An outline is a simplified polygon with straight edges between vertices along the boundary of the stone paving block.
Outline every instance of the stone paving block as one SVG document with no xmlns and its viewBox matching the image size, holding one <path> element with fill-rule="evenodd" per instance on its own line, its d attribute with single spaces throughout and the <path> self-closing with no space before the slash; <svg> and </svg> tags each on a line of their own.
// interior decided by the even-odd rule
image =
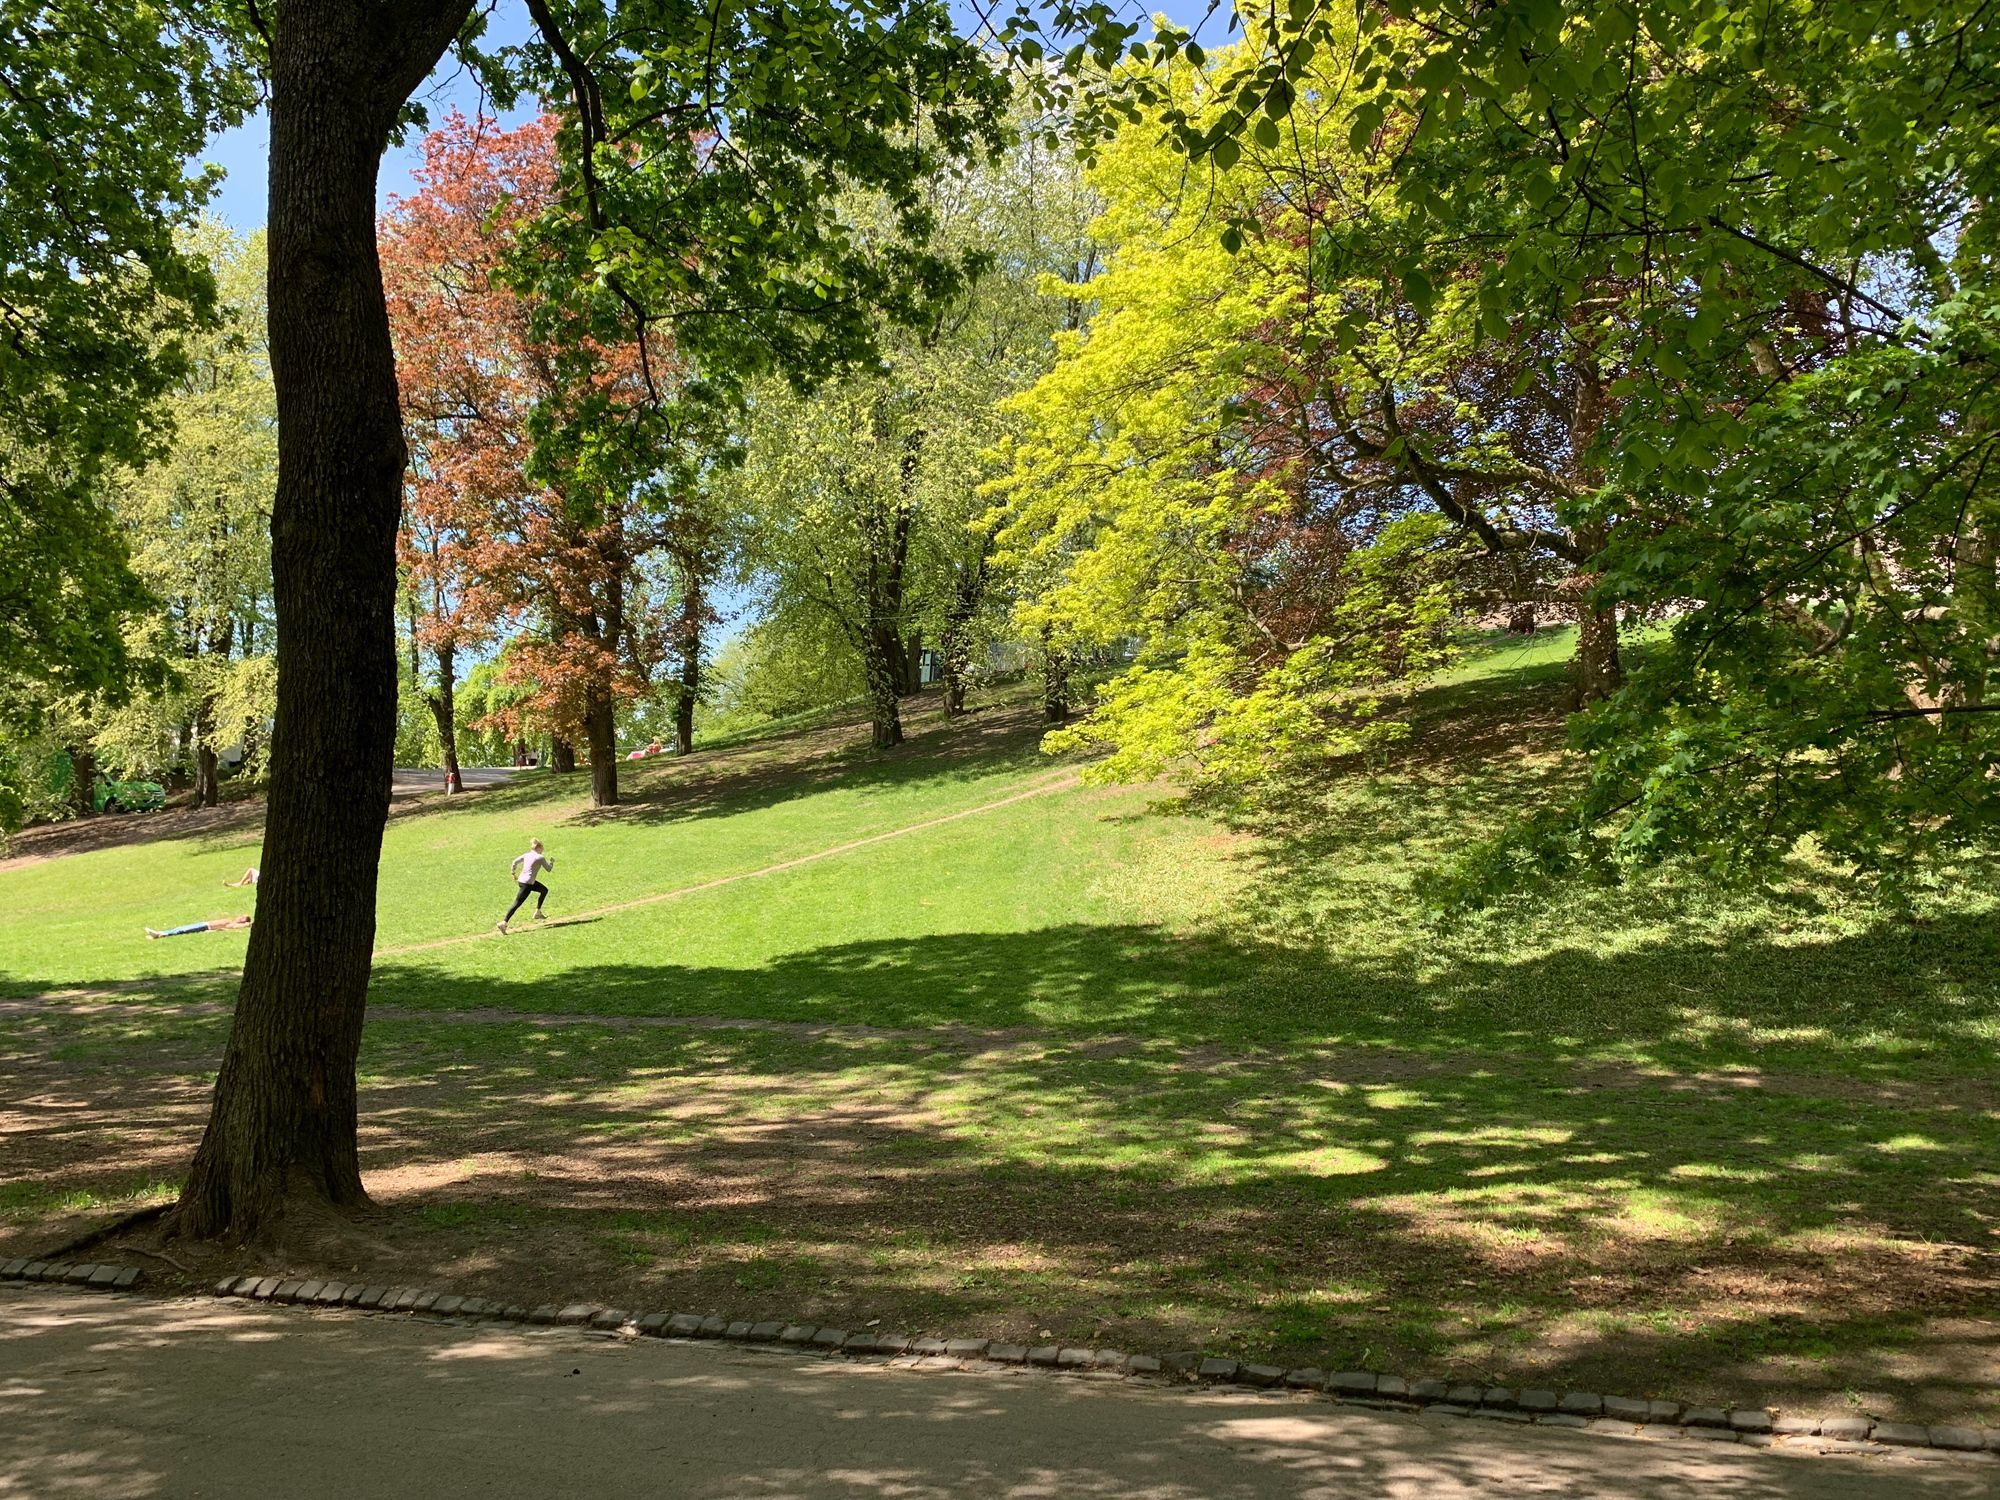
<svg viewBox="0 0 2000 1500">
<path fill-rule="evenodd" d="M 1480 1404 L 1483 1394 L 1482 1388 L 1469 1385 L 1458 1385 L 1450 1388 L 1445 1398 L 1448 1403 L 1472 1408 Z"/>
<path fill-rule="evenodd" d="M 363 1299 L 373 1288 L 363 1283 L 355 1282 L 348 1285 L 342 1295 L 341 1302 L 344 1307 L 359 1307 Z"/>
<path fill-rule="evenodd" d="M 1454 1417 L 1462 1417 L 1469 1416 L 1475 1408 L 1469 1406 L 1455 1404 L 1448 1402 L 1435 1403 L 1430 1408 L 1430 1414 Z"/>
<path fill-rule="evenodd" d="M 1580 1414 L 1561 1411 L 1541 1415 L 1537 1420 L 1539 1426 L 1566 1428 L 1580 1430 L 1588 1428 L 1591 1424 L 1591 1419 Z"/>
<path fill-rule="evenodd" d="M 1239 1361 L 1220 1357 L 1207 1357 L 1202 1360 L 1195 1371 L 1200 1379 L 1225 1381 L 1234 1379 L 1239 1367 Z"/>
<path fill-rule="evenodd" d="M 11 1279 L 19 1278 L 29 1263 L 25 1258 L 17 1258 L 0 1265 L 0 1278 Z"/>
<path fill-rule="evenodd" d="M 1318 1367 L 1303 1367 L 1288 1371 L 1283 1380 L 1287 1386 L 1298 1389 L 1323 1389 L 1327 1377 L 1326 1372 Z"/>
<path fill-rule="evenodd" d="M 1169 1373 L 1177 1375 L 1192 1375 L 1196 1370 L 1204 1357 L 1199 1350 L 1172 1351 L 1162 1357 L 1164 1367 Z"/>
<path fill-rule="evenodd" d="M 1819 1433 L 1822 1419 L 1818 1416 L 1810 1414 L 1787 1414 L 1781 1413 L 1773 1421 L 1773 1431 L 1782 1435 L 1813 1435 Z"/>
<path fill-rule="evenodd" d="M 1092 1360 L 1092 1350 L 1073 1347 L 1062 1347 L 1059 1352 L 1057 1362 L 1058 1369 L 1077 1369 L 1090 1367 Z"/>
<path fill-rule="evenodd" d="M 327 1282 L 321 1288 L 315 1299 L 316 1304 L 323 1306 L 335 1306 L 340 1305 L 348 1289 L 347 1284 L 338 1282 Z"/>
<path fill-rule="evenodd" d="M 1708 1426 L 1698 1426 L 1683 1424 L 1683 1430 L 1687 1436 L 1699 1439 L 1729 1442 L 1736 1442 L 1739 1435 L 1726 1427 L 1719 1428 Z"/>
<path fill-rule="evenodd" d="M 87 1284 L 95 1287 L 108 1288 L 115 1286 L 124 1268 L 114 1265 L 100 1265 L 95 1270 Z"/>
<path fill-rule="evenodd" d="M 223 1297 L 233 1295 L 239 1283 L 246 1279 L 232 1275 L 223 1278 L 216 1283 L 212 1289 L 212 1295 Z"/>
<path fill-rule="evenodd" d="M 1983 1435 L 1979 1430 L 1955 1426 L 1932 1426 L 1929 1430 L 1933 1445 L 1941 1449 L 1968 1452 L 1981 1451 L 1985 1446 Z"/>
<path fill-rule="evenodd" d="M 392 1310 L 399 1312 L 413 1311 L 426 1294 L 421 1288 L 404 1288 L 399 1291 L 393 1301 Z M 384 1306 L 392 1306 L 386 1298 Z"/>
<path fill-rule="evenodd" d="M 600 1309 L 597 1304 L 575 1303 L 564 1307 L 557 1312 L 555 1320 L 559 1325 L 574 1326 L 586 1324 Z"/>
<path fill-rule="evenodd" d="M 1644 1400 L 1615 1396 L 1608 1396 L 1603 1399 L 1603 1413 L 1606 1417 L 1641 1425 L 1650 1419 L 1650 1403 Z"/>
<path fill-rule="evenodd" d="M 1875 1442 L 1906 1447 L 1926 1447 L 1930 1445 L 1929 1428 L 1920 1425 L 1901 1423 L 1877 1423 L 1870 1434 Z"/>
<path fill-rule="evenodd" d="M 39 1279 L 45 1282 L 60 1283 L 64 1281 L 74 1267 L 72 1263 L 64 1262 L 46 1264 Z"/>
<path fill-rule="evenodd" d="M 1410 1384 L 1411 1399 L 1428 1404 L 1442 1402 L 1448 1398 L 1449 1386 L 1445 1381 L 1435 1378 L 1422 1378 Z"/>
<path fill-rule="evenodd" d="M 1560 1399 L 1556 1392 L 1543 1389 L 1523 1389 L 1519 1394 L 1516 1404 L 1518 1409 L 1534 1414 L 1554 1413 L 1558 1408 Z"/>
<path fill-rule="evenodd" d="M 1404 1401 L 1411 1399 L 1409 1384 L 1404 1378 L 1392 1375 L 1382 1375 L 1377 1382 L 1377 1394 L 1386 1399 Z"/>
<path fill-rule="evenodd" d="M 878 1353 L 874 1331 L 864 1331 L 850 1335 L 842 1346 L 842 1352 L 859 1356 L 869 1356 Z"/>
<path fill-rule="evenodd" d="M 660 1335 L 668 1320 L 668 1314 L 658 1311 L 646 1314 L 639 1319 L 637 1326 L 642 1334 L 652 1336 Z"/>
<path fill-rule="evenodd" d="M 299 1280 L 292 1280 L 281 1283 L 272 1294 L 271 1300 L 288 1303 L 296 1301 L 300 1290 L 306 1284 Z"/>
<path fill-rule="evenodd" d="M 945 1352 L 949 1356 L 961 1358 L 979 1358 L 985 1356 L 990 1346 L 990 1340 L 967 1338 L 947 1340 Z"/>
<path fill-rule="evenodd" d="M 766 1321 L 755 1323 L 747 1336 L 750 1340 L 762 1342 L 776 1342 L 785 1326 L 777 1322 Z"/>
<path fill-rule="evenodd" d="M 921 1357 L 942 1357 L 945 1351 L 945 1340 L 932 1336 L 922 1336 L 912 1340 L 909 1346 L 909 1352 Z"/>
<path fill-rule="evenodd" d="M 750 1338 L 754 1325 L 746 1319 L 728 1323 L 724 1333 L 724 1337 L 735 1340 L 744 1340 Z"/>
<path fill-rule="evenodd" d="M 1716 1408 L 1692 1407 L 1684 1412 L 1681 1419 L 1683 1425 L 1692 1428 L 1719 1428 L 1726 1429 L 1730 1426 L 1728 1414 L 1724 1410 Z"/>
<path fill-rule="evenodd" d="M 87 1284 L 99 1269 L 96 1263 L 71 1265 L 62 1279 L 66 1284 Z"/>
<path fill-rule="evenodd" d="M 1519 1405 L 1519 1393 L 1512 1388 L 1490 1387 L 1482 1390 L 1480 1397 L 1480 1406 L 1501 1410 L 1511 1410 Z"/>
<path fill-rule="evenodd" d="M 32 1280 L 41 1280 L 50 1268 L 47 1262 L 30 1262 L 24 1268 L 22 1274 L 23 1279 Z"/>
<path fill-rule="evenodd" d="M 1764 1435 L 1773 1433 L 1773 1423 L 1769 1411 L 1761 1409 L 1732 1409 L 1729 1413 L 1729 1426 L 1740 1434 L 1757 1434 Z"/>
<path fill-rule="evenodd" d="M 724 1336 L 729 1325 L 727 1320 L 717 1315 L 712 1315 L 703 1319 L 697 1331 L 699 1336 L 712 1338 Z"/>
<path fill-rule="evenodd" d="M 1027 1363 L 1035 1366 L 1052 1367 L 1056 1366 L 1060 1351 L 1058 1346 L 1036 1346 L 1030 1349 L 1027 1356 Z"/>
<path fill-rule="evenodd" d="M 700 1316 L 689 1313 L 674 1313 L 667 1320 L 667 1330 L 670 1335 L 678 1337 L 694 1337 L 699 1331 L 702 1320 Z M 792 1340 L 787 1341 L 804 1342 L 806 1339 Z M 807 1339 L 812 1332 L 808 1329 Z"/>
<path fill-rule="evenodd" d="M 622 1327 L 631 1319 L 632 1315 L 629 1310 L 613 1308 L 603 1308 L 594 1313 L 590 1320 L 590 1326 L 602 1330 L 614 1330 Z"/>
<path fill-rule="evenodd" d="M 1854 1441 L 1866 1440 L 1872 1424 L 1867 1418 L 1847 1416 L 1823 1418 L 1820 1428 L 1821 1435 L 1827 1439 Z"/>
<path fill-rule="evenodd" d="M 1328 1377 L 1325 1388 L 1336 1395 L 1366 1395 L 1375 1393 L 1377 1378 L 1373 1372 L 1348 1370 L 1334 1373 Z"/>
<path fill-rule="evenodd" d="M 461 1294 L 441 1295 L 431 1306 L 430 1311 L 439 1316 L 448 1316 L 458 1313 L 462 1308 L 466 1300 Z"/>
<path fill-rule="evenodd" d="M 1604 1409 L 1604 1399 L 1601 1394 L 1593 1392 L 1572 1392 L 1563 1393 L 1557 1408 L 1559 1412 L 1586 1417 L 1601 1415 Z"/>
<path fill-rule="evenodd" d="M 542 1304 L 530 1310 L 527 1320 L 530 1324 L 543 1326 L 556 1324 L 560 1316 L 560 1309 L 551 1304 Z"/>
<path fill-rule="evenodd" d="M 117 1276 L 113 1284 L 117 1289 L 124 1290 L 137 1285 L 143 1278 L 144 1273 L 141 1268 L 128 1266 L 119 1269 Z"/>
<path fill-rule="evenodd" d="M 1647 1402 L 1649 1415 L 1647 1420 L 1656 1424 L 1679 1423 L 1683 1409 L 1680 1403 L 1655 1399 Z"/>
<path fill-rule="evenodd" d="M 1482 1406 L 1469 1413 L 1472 1418 L 1506 1421 L 1519 1424 L 1531 1424 L 1534 1419 L 1530 1414 L 1511 1409 Z"/>
<path fill-rule="evenodd" d="M 2000 1453 L 2000 1429 L 1992 1428 L 1983 1428 L 1981 1431 L 1987 1451 L 1991 1452 Z"/>
<path fill-rule="evenodd" d="M 913 1341 L 910 1335 L 899 1331 L 885 1331 L 878 1330 L 875 1335 L 877 1351 L 883 1354 L 899 1355 L 908 1351 Z"/>
<path fill-rule="evenodd" d="M 815 1346 L 837 1349 L 845 1342 L 848 1336 L 847 1330 L 832 1328 L 819 1328 L 814 1334 L 810 1342 Z"/>
<path fill-rule="evenodd" d="M 1157 1357 L 1145 1355 L 1133 1355 L 1128 1357 L 1126 1366 L 1128 1373 L 1135 1375 L 1156 1375 L 1162 1372 L 1162 1363 Z"/>
<path fill-rule="evenodd" d="M 995 1342 L 988 1345 L 987 1358 L 994 1361 L 1011 1364 L 1020 1364 L 1025 1363 L 1028 1351 L 1026 1346 L 1016 1344 Z"/>
<path fill-rule="evenodd" d="M 313 1301 L 326 1284 L 320 1280 L 310 1280 L 300 1284 L 290 1300 L 305 1303 Z"/>
<path fill-rule="evenodd" d="M 1238 1382 L 1259 1387 L 1269 1387 L 1275 1385 L 1284 1378 L 1285 1371 L 1276 1365 L 1254 1364 L 1241 1364 L 1236 1377 Z"/>
<path fill-rule="evenodd" d="M 530 1315 L 530 1310 L 519 1305 L 508 1305 L 500 1315 L 505 1321 L 516 1323 L 522 1323 L 527 1321 Z"/>
<path fill-rule="evenodd" d="M 1678 1439 L 1684 1436 L 1686 1430 L 1675 1424 L 1650 1423 L 1639 1428 L 1639 1436 L 1646 1438 L 1659 1440 Z"/>
<path fill-rule="evenodd" d="M 259 1279 L 250 1295 L 257 1300 L 271 1300 L 283 1283 L 282 1278 L 267 1276 Z"/>
<path fill-rule="evenodd" d="M 803 1345 L 809 1342 L 817 1331 L 817 1325 L 790 1324 L 784 1327 L 778 1334 L 778 1340 L 783 1343 L 798 1345 Z"/>
<path fill-rule="evenodd" d="M 1126 1356 L 1123 1351 L 1112 1349 L 1101 1348 L 1094 1351 L 1093 1364 L 1097 1369 L 1119 1370 L 1124 1367 Z"/>
</svg>

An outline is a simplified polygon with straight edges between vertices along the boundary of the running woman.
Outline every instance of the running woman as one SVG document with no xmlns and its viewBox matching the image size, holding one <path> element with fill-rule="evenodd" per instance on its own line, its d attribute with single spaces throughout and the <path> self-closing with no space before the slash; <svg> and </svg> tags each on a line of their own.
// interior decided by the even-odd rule
<svg viewBox="0 0 2000 1500">
<path fill-rule="evenodd" d="M 511 866 L 517 885 L 517 895 L 506 915 L 497 925 L 496 930 L 503 934 L 507 933 L 512 917 L 532 892 L 537 896 L 534 920 L 545 920 L 542 907 L 548 893 L 546 888 L 537 877 L 540 870 L 553 870 L 553 861 L 544 854 L 540 839 L 532 839 L 528 850 L 513 860 Z"/>
</svg>

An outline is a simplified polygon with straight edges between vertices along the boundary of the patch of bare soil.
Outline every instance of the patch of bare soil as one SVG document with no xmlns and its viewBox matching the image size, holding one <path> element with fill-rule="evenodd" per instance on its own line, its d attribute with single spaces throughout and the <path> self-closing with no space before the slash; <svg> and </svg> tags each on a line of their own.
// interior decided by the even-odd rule
<svg viewBox="0 0 2000 1500">
<path fill-rule="evenodd" d="M 210 808 L 172 807 L 149 813 L 102 814 L 23 830 L 4 845 L 7 857 L 0 860 L 0 872 L 23 867 L 64 856 L 155 841 L 262 827 L 264 800 L 258 796 Z"/>
</svg>

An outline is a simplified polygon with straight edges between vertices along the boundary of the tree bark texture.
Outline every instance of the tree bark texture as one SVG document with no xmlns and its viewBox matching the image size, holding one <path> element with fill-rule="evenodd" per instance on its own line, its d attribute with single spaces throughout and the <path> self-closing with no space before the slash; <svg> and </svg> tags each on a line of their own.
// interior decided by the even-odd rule
<svg viewBox="0 0 2000 1500">
<path fill-rule="evenodd" d="M 219 806 L 219 759 L 215 745 L 216 725 L 216 696 L 212 691 L 203 694 L 196 708 L 194 728 L 196 769 L 194 803 L 202 808 Z M 223 661 L 229 658 L 234 636 L 233 620 L 225 618 L 210 632 L 206 645 L 206 654 Z"/>
<path fill-rule="evenodd" d="M 426 695 L 426 702 L 431 711 L 439 734 L 442 765 L 447 795 L 456 795 L 464 790 L 456 743 L 455 722 L 455 648 L 447 642 L 436 649 L 437 678 L 435 690 Z"/>
<path fill-rule="evenodd" d="M 959 566 L 940 641 L 941 670 L 944 689 L 944 712 L 948 719 L 964 714 L 972 647 L 972 626 L 984 601 L 990 573 L 991 539 L 982 534 L 976 555 Z"/>
<path fill-rule="evenodd" d="M 376 874 L 388 806 L 397 708 L 395 543 L 405 456 L 390 337 L 374 237 L 378 165 L 397 112 L 466 18 L 471 0 L 412 0 L 394 7 L 358 0 L 292 0 L 270 11 L 269 341 L 279 423 L 279 475 L 272 516 L 272 568 L 280 669 L 257 918 L 208 1123 L 171 1222 L 176 1233 L 193 1238 L 266 1236 L 288 1218 L 366 1205 L 358 1163 L 355 1061 L 360 1043 L 375 926 Z"/>
<path fill-rule="evenodd" d="M 615 732 L 615 701 L 611 694 L 594 690 L 589 697 L 584 723 L 592 782 L 592 802 L 597 807 L 616 806 L 619 800 L 618 775 L 618 756 Z"/>
<path fill-rule="evenodd" d="M 574 743 L 557 736 L 552 738 L 550 759 L 552 771 L 565 774 L 576 771 L 576 753 Z"/>
</svg>

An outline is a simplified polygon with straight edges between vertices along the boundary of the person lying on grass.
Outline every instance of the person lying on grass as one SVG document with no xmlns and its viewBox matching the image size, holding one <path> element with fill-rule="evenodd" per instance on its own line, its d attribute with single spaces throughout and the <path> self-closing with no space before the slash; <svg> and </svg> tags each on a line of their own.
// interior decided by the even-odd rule
<svg viewBox="0 0 2000 1500">
<path fill-rule="evenodd" d="M 233 888 L 246 887 L 253 887 L 257 885 L 260 871 L 256 866 L 247 867 L 240 879 L 222 882 L 227 887 Z"/>
<path fill-rule="evenodd" d="M 165 930 L 145 929 L 149 939 L 155 939 L 204 932 L 232 930 L 246 928 L 252 925 L 252 916 L 247 913 L 232 917 L 188 924 Z"/>
<path fill-rule="evenodd" d="M 549 892 L 536 876 L 541 869 L 553 870 L 553 861 L 544 854 L 540 839 L 531 839 L 529 850 L 512 860 L 512 869 L 517 885 L 517 894 L 512 906 L 496 926 L 498 932 L 505 934 L 515 913 L 532 892 L 537 896 L 534 921 L 544 920 L 543 904 Z"/>
</svg>

